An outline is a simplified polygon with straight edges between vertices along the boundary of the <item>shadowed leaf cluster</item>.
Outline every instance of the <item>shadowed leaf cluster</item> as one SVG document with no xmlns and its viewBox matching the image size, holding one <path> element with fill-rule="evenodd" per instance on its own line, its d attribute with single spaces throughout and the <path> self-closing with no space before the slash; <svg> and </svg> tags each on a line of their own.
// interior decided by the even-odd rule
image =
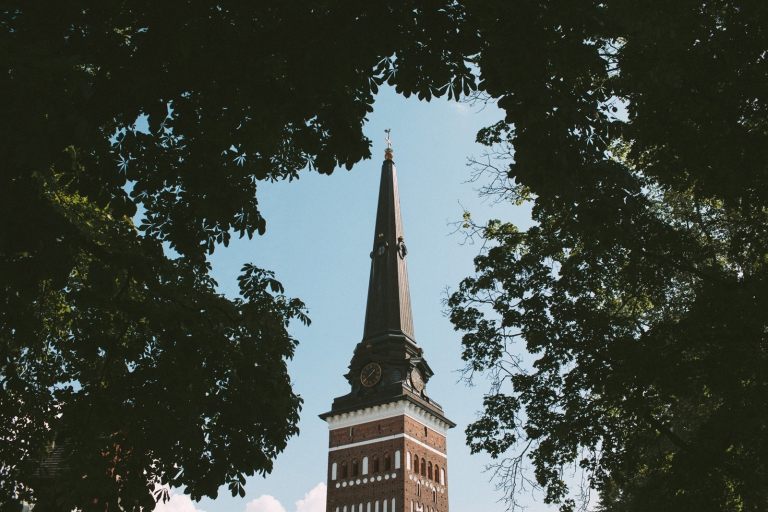
<svg viewBox="0 0 768 512">
<path fill-rule="evenodd" d="M 246 476 L 271 472 L 273 460 L 296 430 L 301 400 L 293 393 L 285 366 L 298 344 L 286 331 L 291 319 L 309 323 L 302 302 L 285 297 L 283 287 L 271 273 L 249 264 L 242 269 L 239 300 L 218 295 L 206 257 L 232 237 L 265 233 L 266 225 L 257 200 L 258 182 L 297 179 L 303 169 L 327 174 L 370 157 L 370 143 L 361 132 L 379 87 L 387 83 L 406 96 L 458 98 L 476 88 L 467 58 L 478 37 L 457 32 L 463 14 L 454 2 L 425 0 L 394 3 L 339 1 L 232 2 L 63 0 L 54 2 L 11 1 L 0 4 L 0 59 L 2 63 L 0 125 L 0 254 L 0 501 L 4 510 L 18 510 L 21 500 L 37 501 L 37 510 L 151 510 L 167 493 L 154 487 L 159 484 L 181 487 L 195 499 L 216 495 L 221 485 L 242 496 Z"/>
<path fill-rule="evenodd" d="M 497 158 L 477 172 L 492 172 L 485 193 L 511 202 L 532 201 L 535 226 L 524 232 L 502 221 L 464 227 L 485 239 L 485 250 L 475 260 L 476 270 L 449 299 L 452 323 L 462 332 L 467 375 L 486 371 L 493 382 L 482 417 L 466 430 L 471 448 L 493 455 L 499 483 L 515 505 L 515 492 L 529 485 L 543 489 L 545 500 L 567 511 L 586 505 L 590 488 L 599 493 L 601 511 L 762 511 L 768 499 L 768 412 L 768 293 L 768 110 L 768 3 L 755 1 L 602 2 L 570 1 L 465 2 L 483 45 L 475 60 L 480 70 L 480 90 L 505 111 L 505 120 L 477 134 Z M 568 467 L 583 475 L 581 504 L 568 487 Z"/>
</svg>

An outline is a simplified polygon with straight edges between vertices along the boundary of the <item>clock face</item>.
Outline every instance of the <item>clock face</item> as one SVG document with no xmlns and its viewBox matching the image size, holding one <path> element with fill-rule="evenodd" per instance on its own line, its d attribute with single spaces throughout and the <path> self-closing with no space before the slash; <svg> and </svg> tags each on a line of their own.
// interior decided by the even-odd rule
<svg viewBox="0 0 768 512">
<path fill-rule="evenodd" d="M 418 392 L 422 391 L 424 387 L 424 383 L 421 374 L 419 370 L 414 368 L 411 373 L 411 379 L 412 385 Z"/>
<path fill-rule="evenodd" d="M 382 372 L 381 368 L 378 364 L 374 363 L 368 363 L 363 369 L 360 376 L 362 384 L 367 387 L 372 387 L 380 380 Z"/>
</svg>

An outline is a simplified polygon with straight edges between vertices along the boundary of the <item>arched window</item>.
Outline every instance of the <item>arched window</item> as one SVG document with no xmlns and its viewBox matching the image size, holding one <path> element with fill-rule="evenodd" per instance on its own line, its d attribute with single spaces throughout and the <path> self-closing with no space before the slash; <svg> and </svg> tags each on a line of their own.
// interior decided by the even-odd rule
<svg viewBox="0 0 768 512">
<path fill-rule="evenodd" d="M 373 473 L 378 473 L 380 470 L 380 463 L 378 455 L 374 455 L 373 458 Z"/>
<path fill-rule="evenodd" d="M 413 462 L 413 471 L 418 474 L 419 472 L 419 457 L 417 456 L 415 456 Z"/>
<path fill-rule="evenodd" d="M 400 469 L 401 465 L 401 453 L 398 449 L 395 453 L 395 464 L 394 468 L 396 469 Z"/>
<path fill-rule="evenodd" d="M 375 501 L 374 512 L 379 512 L 379 500 L 377 500 Z"/>
<path fill-rule="evenodd" d="M 388 502 L 387 500 L 383 500 L 383 508 L 382 512 L 388 512 L 387 508 Z"/>
<path fill-rule="evenodd" d="M 439 468 L 437 464 L 434 467 L 434 474 L 433 474 L 435 482 L 439 482 L 439 471 L 438 473 Z"/>
<path fill-rule="evenodd" d="M 372 512 L 371 507 L 371 502 L 367 502 L 366 511 L 368 512 Z"/>
<path fill-rule="evenodd" d="M 362 473 L 363 475 L 367 475 L 368 473 L 368 458 L 367 456 L 363 458 L 362 463 Z"/>
<path fill-rule="evenodd" d="M 422 476 L 426 476 L 426 471 L 427 467 L 426 462 L 424 458 L 422 458 L 421 461 L 421 474 Z"/>
<path fill-rule="evenodd" d="M 430 462 L 428 463 L 427 478 L 431 480 L 432 480 L 433 473 L 432 468 L 432 463 Z"/>
<path fill-rule="evenodd" d="M 353 460 L 352 465 L 352 477 L 355 477 L 359 475 L 359 464 L 357 460 Z"/>
<path fill-rule="evenodd" d="M 408 470 L 410 470 L 412 469 L 411 460 L 411 454 L 412 453 L 408 452 L 406 454 L 406 466 Z"/>
<path fill-rule="evenodd" d="M 440 483 L 441 485 L 445 485 L 445 472 L 444 468 L 441 468 L 440 475 Z"/>
<path fill-rule="evenodd" d="M 392 498 L 392 504 L 391 508 L 392 512 L 394 512 L 396 511 L 395 502 L 395 498 Z"/>
<path fill-rule="evenodd" d="M 338 463 L 334 462 L 331 467 L 331 480 L 336 480 L 337 476 L 337 464 Z"/>
<path fill-rule="evenodd" d="M 437 495 L 436 490 L 433 490 L 433 502 L 436 503 L 437 501 Z"/>
<path fill-rule="evenodd" d="M 421 487 L 420 483 L 417 483 L 417 497 L 420 497 L 421 495 Z"/>
<path fill-rule="evenodd" d="M 384 471 L 388 471 L 391 470 L 391 459 L 389 454 L 385 454 L 384 457 Z"/>
<path fill-rule="evenodd" d="M 347 478 L 348 476 L 348 466 L 346 461 L 343 461 L 341 464 L 341 478 Z"/>
<path fill-rule="evenodd" d="M 359 507 L 358 510 L 359 512 L 363 512 L 364 508 L 363 510 L 363 503 L 359 503 Z"/>
<path fill-rule="evenodd" d="M 411 512 L 415 512 L 414 507 L 414 502 L 412 499 L 411 504 Z"/>
<path fill-rule="evenodd" d="M 343 508 L 343 512 L 347 512 L 347 507 L 346 504 Z"/>
</svg>

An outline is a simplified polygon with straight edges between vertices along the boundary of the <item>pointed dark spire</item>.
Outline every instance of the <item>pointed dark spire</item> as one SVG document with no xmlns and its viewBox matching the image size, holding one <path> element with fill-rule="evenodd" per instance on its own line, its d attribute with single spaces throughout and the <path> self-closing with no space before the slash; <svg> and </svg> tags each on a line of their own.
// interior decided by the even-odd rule
<svg viewBox="0 0 768 512">
<path fill-rule="evenodd" d="M 442 422 L 450 429 L 456 425 L 443 415 L 442 407 L 427 395 L 426 385 L 433 374 L 423 355 L 423 350 L 415 342 L 406 264 L 406 250 L 401 220 L 397 178 L 390 141 L 387 136 L 388 147 L 382 167 L 376 223 L 374 234 L 370 278 L 363 340 L 356 345 L 346 378 L 350 385 L 350 392 L 333 400 L 332 410 L 319 416 L 323 419 L 367 410 L 394 404 L 417 408 Z"/>
<path fill-rule="evenodd" d="M 388 147 L 382 167 L 376 223 L 374 235 L 368 296 L 363 340 L 369 340 L 384 334 L 402 334 L 414 342 L 413 323 L 407 274 L 406 259 L 407 250 L 405 245 L 401 219 L 396 168 L 392 159 L 392 150 Z"/>
</svg>

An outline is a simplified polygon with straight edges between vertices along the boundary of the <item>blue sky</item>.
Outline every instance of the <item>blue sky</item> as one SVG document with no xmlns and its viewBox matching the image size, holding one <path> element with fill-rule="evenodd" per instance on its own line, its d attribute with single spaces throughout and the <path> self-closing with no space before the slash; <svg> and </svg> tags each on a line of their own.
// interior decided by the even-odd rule
<svg viewBox="0 0 768 512">
<path fill-rule="evenodd" d="M 304 399 L 299 436 L 291 439 L 285 452 L 278 457 L 272 475 L 248 479 L 246 498 L 231 498 L 224 486 L 217 500 L 205 499 L 195 504 L 177 494 L 170 503 L 157 508 L 161 512 L 321 512 L 324 508 L 328 437 L 327 425 L 317 415 L 330 409 L 333 398 L 348 392 L 344 377 L 354 349 L 362 334 L 379 177 L 385 146 L 385 128 L 391 128 L 395 162 L 397 167 L 405 238 L 409 251 L 408 266 L 416 339 L 435 373 L 427 390 L 458 426 L 450 432 L 448 442 L 450 503 L 453 511 L 480 510 L 498 512 L 507 509 L 484 467 L 491 461 L 486 455 L 470 455 L 465 443 L 464 428 L 475 419 L 489 385 L 481 379 L 473 389 L 460 382 L 460 333 L 454 332 L 441 303 L 447 286 L 455 289 L 461 279 L 471 274 L 479 246 L 466 244 L 449 223 L 460 219 L 465 206 L 479 222 L 492 217 L 510 220 L 523 227 L 530 225 L 530 208 L 484 202 L 477 195 L 478 184 L 469 183 L 468 156 L 481 156 L 484 148 L 474 143 L 477 130 L 501 119 L 503 114 L 493 106 L 477 107 L 440 100 L 429 103 L 404 98 L 385 88 L 379 93 L 365 133 L 373 140 L 373 159 L 359 164 L 350 171 L 339 169 L 331 177 L 305 172 L 298 181 L 259 185 L 258 198 L 268 226 L 264 236 L 232 242 L 228 248 L 219 247 L 211 259 L 220 290 L 231 297 L 237 293 L 236 278 L 243 263 L 249 262 L 274 271 L 289 295 L 303 299 L 308 306 L 313 325 L 307 328 L 295 324 L 291 330 L 300 341 L 295 359 L 288 365 L 295 389 Z M 540 496 L 522 498 L 530 512 L 554 510 L 542 504 Z"/>
</svg>

